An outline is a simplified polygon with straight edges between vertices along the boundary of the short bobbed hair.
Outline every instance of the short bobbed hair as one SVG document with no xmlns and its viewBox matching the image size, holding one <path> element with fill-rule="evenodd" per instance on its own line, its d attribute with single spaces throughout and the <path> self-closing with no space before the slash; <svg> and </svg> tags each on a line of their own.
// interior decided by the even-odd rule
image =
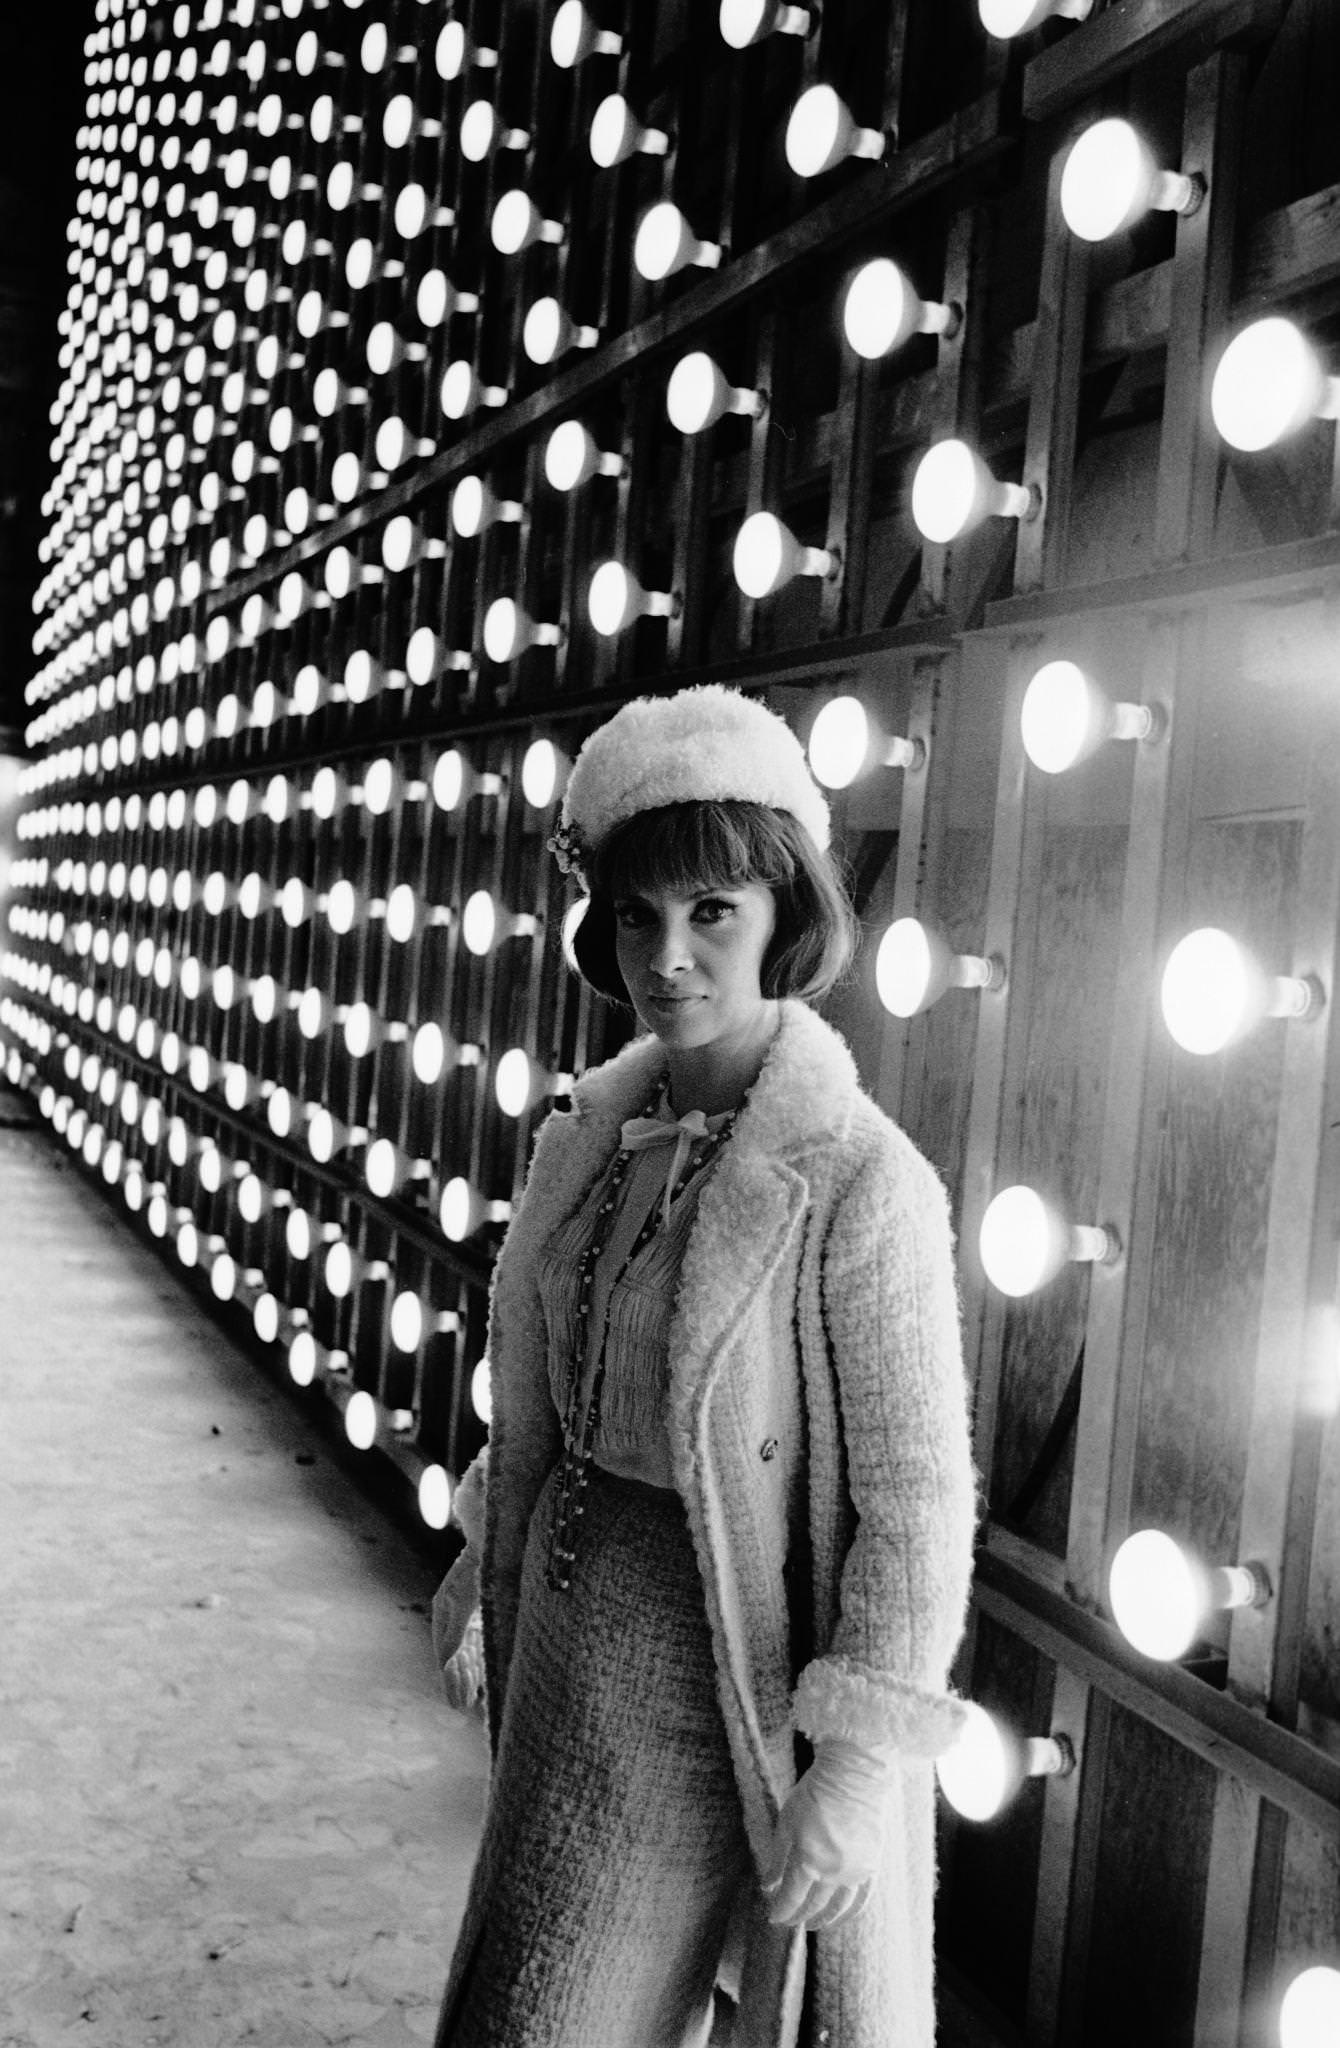
<svg viewBox="0 0 1340 2048">
<path fill-rule="evenodd" d="M 571 944 L 582 977 L 611 1002 L 633 1007 L 618 964 L 615 902 L 627 896 L 661 890 L 685 895 L 759 882 L 772 888 L 776 923 L 761 963 L 760 984 L 763 997 L 821 998 L 844 976 L 854 956 L 860 930 L 833 855 L 820 849 L 792 815 L 756 802 L 733 799 L 676 803 L 641 812 L 614 827 L 587 864 L 591 899 Z"/>
</svg>

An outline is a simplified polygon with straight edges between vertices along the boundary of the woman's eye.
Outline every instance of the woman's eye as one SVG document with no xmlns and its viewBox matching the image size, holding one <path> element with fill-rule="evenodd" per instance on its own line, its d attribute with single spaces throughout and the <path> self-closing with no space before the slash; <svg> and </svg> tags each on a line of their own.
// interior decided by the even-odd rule
<svg viewBox="0 0 1340 2048">
<path fill-rule="evenodd" d="M 733 913 L 734 905 L 718 899 L 709 899 L 698 906 L 697 913 L 700 917 L 706 915 L 711 922 L 718 922 Z"/>
</svg>

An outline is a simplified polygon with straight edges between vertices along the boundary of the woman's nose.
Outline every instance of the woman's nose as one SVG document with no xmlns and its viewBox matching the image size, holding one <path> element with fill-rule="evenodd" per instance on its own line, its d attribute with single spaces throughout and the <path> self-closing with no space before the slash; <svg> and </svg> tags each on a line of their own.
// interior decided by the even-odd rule
<svg viewBox="0 0 1340 2048">
<path fill-rule="evenodd" d="M 679 924 L 672 922 L 663 925 L 657 933 L 650 960 L 651 969 L 656 974 L 668 979 L 675 973 L 693 964 L 688 932 Z"/>
</svg>

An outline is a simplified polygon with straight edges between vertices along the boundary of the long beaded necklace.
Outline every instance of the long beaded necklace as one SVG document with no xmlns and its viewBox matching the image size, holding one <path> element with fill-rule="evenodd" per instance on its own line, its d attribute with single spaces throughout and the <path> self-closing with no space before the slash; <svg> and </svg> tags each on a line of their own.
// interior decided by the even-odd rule
<svg viewBox="0 0 1340 2048">
<path fill-rule="evenodd" d="M 569 1591 L 576 1543 L 600 1419 L 613 1291 L 636 1257 L 657 1231 L 663 1210 L 660 1199 L 654 1202 L 608 1290 L 596 1368 L 584 1420 L 581 1413 L 581 1391 L 586 1362 L 595 1269 L 613 1230 L 612 1218 L 632 1159 L 632 1149 L 619 1148 L 592 1239 L 579 1264 L 576 1325 L 561 1469 L 554 1508 L 545 1580 L 552 1591 Z M 675 1201 L 692 1177 L 708 1164 L 729 1136 L 740 1111 L 736 1109 L 718 1130 L 710 1134 L 696 1160 L 689 1160 L 670 1196 Z M 660 1092 L 658 1087 L 643 1114 L 648 1117 L 654 1113 Z"/>
</svg>

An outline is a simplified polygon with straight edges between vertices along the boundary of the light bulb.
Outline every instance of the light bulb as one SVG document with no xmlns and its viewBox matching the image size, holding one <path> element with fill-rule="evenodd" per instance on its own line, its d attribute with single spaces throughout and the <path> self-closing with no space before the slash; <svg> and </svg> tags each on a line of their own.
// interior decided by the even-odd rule
<svg viewBox="0 0 1340 2048">
<path fill-rule="evenodd" d="M 975 1702 L 965 1701 L 965 1721 L 952 1746 L 935 1760 L 936 1778 L 947 1801 L 962 1817 L 975 1822 L 989 1821 L 1002 1812 L 1016 1794 L 1025 1778 L 1068 1774 L 1075 1766 L 1074 1749 L 1064 1737 L 1021 1739 Z"/>
<path fill-rule="evenodd" d="M 619 476 L 624 468 L 622 456 L 601 451 L 589 430 L 579 420 L 566 420 L 554 429 L 546 444 L 544 460 L 546 478 L 555 489 L 568 492 L 596 475 Z"/>
<path fill-rule="evenodd" d="M 588 616 L 595 631 L 604 637 L 614 637 L 640 615 L 672 616 L 679 610 L 679 602 L 673 593 L 645 590 L 621 563 L 611 560 L 600 564 L 595 571 L 588 592 Z"/>
<path fill-rule="evenodd" d="M 522 519 L 524 508 L 519 501 L 498 498 L 486 480 L 472 473 L 461 479 L 453 491 L 450 503 L 450 515 L 454 531 L 462 538 L 474 538 L 488 526 L 495 523 L 517 523 Z"/>
<path fill-rule="evenodd" d="M 999 989 L 1005 985 L 1004 966 L 997 958 L 955 954 L 941 933 L 920 919 L 909 917 L 894 920 L 883 934 L 876 956 L 876 986 L 881 1003 L 892 1015 L 906 1019 L 930 1008 L 950 987 Z"/>
<path fill-rule="evenodd" d="M 1001 1292 L 1016 1299 L 1034 1293 L 1054 1279 L 1069 1261 L 1111 1263 L 1120 1251 L 1115 1234 L 1104 1226 L 1070 1226 L 1033 1188 L 1017 1184 L 998 1193 L 987 1207 L 980 1229 L 979 1251 L 988 1278 Z"/>
<path fill-rule="evenodd" d="M 834 551 L 805 546 L 771 513 L 759 512 L 747 518 L 737 533 L 733 553 L 733 566 L 736 582 L 745 595 L 756 600 L 771 594 L 798 575 L 831 578 L 837 575 L 840 563 Z"/>
<path fill-rule="evenodd" d="M 418 1350 L 423 1337 L 423 1312 L 419 1296 L 407 1291 L 397 1295 L 392 1302 L 389 1320 L 390 1335 L 393 1345 L 402 1352 L 412 1353 Z"/>
<path fill-rule="evenodd" d="M 565 231 L 561 223 L 543 217 L 529 196 L 519 188 L 515 188 L 498 199 L 490 223 L 490 237 L 494 246 L 501 254 L 512 255 L 537 242 L 560 244 L 564 239 Z"/>
<path fill-rule="evenodd" d="M 809 763 L 817 780 L 830 788 L 846 788 L 874 761 L 886 766 L 906 769 L 919 768 L 925 761 L 925 744 L 919 740 L 886 736 L 871 718 L 860 700 L 849 695 L 830 700 L 817 715 L 808 742 Z"/>
<path fill-rule="evenodd" d="M 673 371 L 667 387 L 667 416 L 680 433 L 691 434 L 701 431 L 728 412 L 757 417 L 764 411 L 766 402 L 763 393 L 742 387 L 731 386 L 715 361 L 703 351 L 694 351 L 682 358 Z"/>
<path fill-rule="evenodd" d="M 572 348 L 595 348 L 599 342 L 599 330 L 573 321 L 554 296 L 546 296 L 537 301 L 528 309 L 523 322 L 523 348 L 529 360 L 539 365 L 546 365 L 554 361 L 558 355 Z"/>
<path fill-rule="evenodd" d="M 1081 21 L 1089 18 L 1094 0 L 978 0 L 979 17 L 988 33 L 1000 39 L 1010 39 L 1028 33 L 1047 19 L 1057 17 Z"/>
<path fill-rule="evenodd" d="M 486 1426 L 492 1421 L 491 1378 L 490 1365 L 487 1358 L 481 1358 L 471 1375 L 471 1400 L 476 1414 Z"/>
<path fill-rule="evenodd" d="M 1117 1550 L 1109 1574 L 1109 1601 L 1119 1629 L 1142 1654 L 1161 1661 L 1173 1661 L 1187 1654 L 1213 1611 L 1264 1605 L 1271 1595 L 1270 1579 L 1259 1564 L 1208 1569 L 1164 1532 L 1144 1529 L 1128 1537 Z"/>
<path fill-rule="evenodd" d="M 1083 671 L 1072 661 L 1059 660 L 1047 663 L 1031 678 L 1021 706 L 1021 737 L 1030 760 L 1045 773 L 1062 773 L 1088 758 L 1109 739 L 1146 740 L 1160 733 L 1161 721 L 1153 707 L 1126 703 L 1112 704 Z"/>
<path fill-rule="evenodd" d="M 687 267 L 717 268 L 721 263 L 723 251 L 720 244 L 701 240 L 694 235 L 685 217 L 672 202 L 662 201 L 653 206 L 639 224 L 634 244 L 634 264 L 640 276 L 651 282 L 659 282 Z"/>
<path fill-rule="evenodd" d="M 441 269 L 431 269 L 422 276 L 417 287 L 415 304 L 418 318 L 425 327 L 441 326 L 454 312 L 471 313 L 478 310 L 479 302 L 477 294 L 456 289 Z"/>
<path fill-rule="evenodd" d="M 1314 1965 L 1302 1970 L 1289 1984 L 1281 2001 L 1279 2016 L 1279 2048 L 1333 2048 L 1340 2035 L 1340 1966 Z"/>
<path fill-rule="evenodd" d="M 482 636 L 485 652 L 491 660 L 501 663 L 508 662 L 531 645 L 558 645 L 562 638 L 562 628 L 555 623 L 533 621 L 513 599 L 499 598 L 489 606 L 484 619 Z"/>
<path fill-rule="evenodd" d="M 444 1530 L 449 1526 L 453 1494 L 450 1476 L 440 1464 L 432 1463 L 424 1467 L 418 1480 L 417 1499 L 420 1515 L 427 1527 L 439 1531 Z"/>
<path fill-rule="evenodd" d="M 499 1060 L 495 1076 L 495 1096 L 501 1112 L 508 1117 L 519 1117 L 525 1114 L 542 1080 L 523 1048 L 510 1048 Z"/>
<path fill-rule="evenodd" d="M 459 76 L 467 63 L 472 63 L 480 68 L 496 67 L 498 56 L 496 49 L 475 44 L 470 40 L 461 24 L 450 20 L 441 30 L 435 48 L 435 66 L 439 77 L 445 82 L 450 82 Z"/>
<path fill-rule="evenodd" d="M 877 160 L 886 153 L 889 138 L 879 130 L 859 127 L 844 103 L 830 86 L 820 84 L 805 90 L 794 106 L 786 129 L 785 152 L 788 164 L 797 175 L 806 178 L 817 176 L 849 157 Z"/>
<path fill-rule="evenodd" d="M 529 746 L 523 760 L 521 776 L 522 789 L 526 802 L 536 809 L 544 810 L 554 801 L 561 768 L 567 765 L 549 739 L 538 739 Z"/>
<path fill-rule="evenodd" d="M 370 1450 L 378 1437 L 379 1411 L 374 1397 L 365 1390 L 359 1389 L 350 1396 L 344 1417 L 347 1438 L 355 1449 Z"/>
<path fill-rule="evenodd" d="M 420 1026 L 414 1036 L 411 1048 L 411 1063 L 416 1078 L 425 1085 L 432 1085 L 440 1078 L 446 1060 L 446 1042 L 440 1026 L 431 1021 Z"/>
<path fill-rule="evenodd" d="M 1321 987 L 1308 977 L 1268 977 L 1254 958 L 1227 932 L 1211 927 L 1192 931 L 1175 946 L 1165 969 L 1161 986 L 1161 1006 L 1166 1026 L 1179 1047 L 1196 1054 L 1209 1055 L 1225 1050 L 1267 1017 L 1303 1018 L 1315 1013 L 1322 1005 Z"/>
<path fill-rule="evenodd" d="M 508 396 L 506 388 L 484 383 L 469 362 L 462 358 L 450 363 L 443 374 L 439 391 L 439 403 L 444 416 L 454 420 L 462 418 L 477 405 L 498 407 L 506 404 Z"/>
<path fill-rule="evenodd" d="M 811 10 L 798 6 L 783 4 L 783 0 L 720 0 L 719 27 L 723 39 L 730 47 L 740 50 L 759 42 L 774 33 L 807 38 L 815 20 Z"/>
<path fill-rule="evenodd" d="M 1258 452 L 1293 434 L 1315 417 L 1333 419 L 1340 416 L 1340 379 L 1327 374 L 1314 347 L 1293 322 L 1277 315 L 1252 322 L 1228 344 L 1215 370 L 1211 390 L 1211 412 L 1217 431 L 1230 446 L 1245 452 Z"/>
<path fill-rule="evenodd" d="M 670 139 L 664 130 L 649 128 L 638 121 L 627 101 L 618 93 L 607 96 L 600 104 L 592 120 L 588 144 L 592 159 L 599 168 L 611 168 L 637 154 L 657 156 L 667 154 Z"/>
<path fill-rule="evenodd" d="M 867 360 L 877 360 L 902 345 L 915 333 L 933 333 L 953 336 L 961 322 L 957 307 L 920 299 L 896 264 L 882 257 L 865 264 L 848 287 L 843 310 L 844 333 L 853 350 Z"/>
<path fill-rule="evenodd" d="M 1201 179 L 1158 169 L 1146 144 L 1129 123 L 1115 117 L 1097 121 L 1072 146 L 1062 172 L 1059 197 L 1063 219 L 1074 234 L 1089 242 L 1100 242 L 1124 229 L 1149 210 L 1170 210 L 1184 215 L 1196 211 L 1205 193 Z"/>
<path fill-rule="evenodd" d="M 916 528 L 931 542 L 944 545 L 961 537 L 990 515 L 1032 519 L 1040 507 L 1040 496 L 1028 486 L 997 482 L 975 450 L 960 440 L 951 438 L 937 443 L 921 458 L 913 482 L 911 508 Z"/>
<path fill-rule="evenodd" d="M 552 23 L 550 37 L 550 53 L 555 65 L 569 70 L 595 54 L 618 55 L 623 47 L 622 39 L 617 33 L 600 29 L 579 0 L 562 0 Z"/>
<path fill-rule="evenodd" d="M 470 162 L 482 163 L 494 149 L 525 150 L 531 139 L 525 130 L 508 127 L 490 100 L 480 99 L 471 103 L 462 116 L 458 127 L 458 144 L 462 155 Z"/>
</svg>

